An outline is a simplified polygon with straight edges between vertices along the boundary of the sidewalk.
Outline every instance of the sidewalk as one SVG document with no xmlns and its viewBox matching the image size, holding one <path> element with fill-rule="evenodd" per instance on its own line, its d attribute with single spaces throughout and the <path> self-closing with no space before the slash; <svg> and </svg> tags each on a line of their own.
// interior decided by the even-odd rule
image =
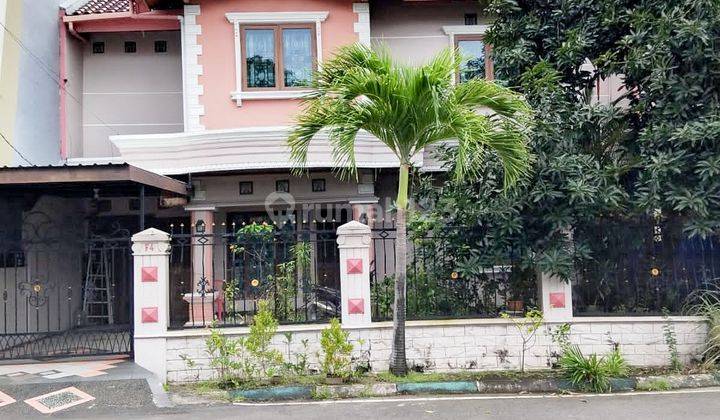
<svg viewBox="0 0 720 420">
<path fill-rule="evenodd" d="M 57 414 L 63 416 L 86 416 L 91 413 L 111 413 L 119 408 L 143 410 L 154 412 L 160 407 L 170 406 L 169 400 L 162 387 L 149 372 L 123 357 L 95 358 L 91 360 L 64 359 L 51 362 L 21 361 L 11 364 L 0 364 L 0 418 L 35 417 L 45 414 Z"/>
</svg>

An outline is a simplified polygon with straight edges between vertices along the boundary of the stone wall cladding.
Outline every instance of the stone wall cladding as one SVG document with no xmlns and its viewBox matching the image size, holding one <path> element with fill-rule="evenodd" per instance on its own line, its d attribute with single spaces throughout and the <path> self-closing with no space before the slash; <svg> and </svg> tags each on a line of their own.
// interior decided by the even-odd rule
<svg viewBox="0 0 720 420">
<path fill-rule="evenodd" d="M 406 335 L 408 363 L 432 371 L 481 370 L 485 371 L 518 369 L 522 347 L 522 341 L 515 327 L 507 321 L 498 319 L 483 320 L 422 321 L 408 322 Z M 571 325 L 570 339 L 585 353 L 607 354 L 613 347 L 613 343 L 619 343 L 621 351 L 632 366 L 660 366 L 669 364 L 669 353 L 662 330 L 666 322 L 662 317 L 646 317 L 624 318 L 575 318 Z M 216 373 L 209 365 L 210 359 L 205 350 L 206 330 L 170 331 L 167 336 L 167 365 L 169 382 L 183 382 L 212 379 Z M 351 342 L 355 345 L 354 356 L 369 361 L 374 372 L 387 370 L 392 338 L 392 324 L 383 322 L 374 324 L 370 327 L 349 329 Z M 306 353 L 313 366 L 317 366 L 320 330 L 325 326 L 313 325 L 283 326 L 272 342 L 284 355 Z M 703 350 L 706 336 L 706 324 L 702 319 L 693 317 L 672 317 L 670 321 L 674 328 L 678 343 L 678 349 L 684 361 L 689 361 Z M 538 333 L 535 344 L 526 354 L 526 367 L 530 369 L 547 368 L 553 359 L 552 354 L 558 350 L 548 334 L 548 327 L 553 328 L 560 323 L 546 323 Z M 247 333 L 247 328 L 229 328 L 224 330 L 227 336 L 235 337 Z M 287 344 L 283 331 L 293 332 L 292 343 Z M 186 360 L 193 360 L 194 366 L 189 368 Z M 307 340 L 307 348 L 303 347 L 302 340 Z"/>
</svg>

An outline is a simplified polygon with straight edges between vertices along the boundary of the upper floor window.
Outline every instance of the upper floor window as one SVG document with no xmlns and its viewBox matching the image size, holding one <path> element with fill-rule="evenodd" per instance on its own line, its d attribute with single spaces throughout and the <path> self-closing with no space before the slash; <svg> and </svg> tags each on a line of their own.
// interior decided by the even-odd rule
<svg viewBox="0 0 720 420">
<path fill-rule="evenodd" d="M 157 53 L 167 53 L 168 51 L 167 41 L 163 40 L 156 40 L 154 43 L 154 52 Z"/>
<path fill-rule="evenodd" d="M 248 90 L 267 89 L 277 90 L 309 87 L 316 61 L 315 30 L 315 24 L 290 24 L 288 25 L 270 25 L 246 26 L 242 27 L 242 34 L 243 54 L 242 58 L 245 86 Z"/>
<path fill-rule="evenodd" d="M 137 51 L 137 45 L 135 41 L 125 41 L 124 44 L 124 49 L 125 53 L 136 53 Z"/>
<path fill-rule="evenodd" d="M 92 45 L 92 50 L 93 54 L 103 54 L 105 51 L 105 43 L 103 42 L 93 42 Z"/>
<path fill-rule="evenodd" d="M 483 35 L 455 35 L 455 48 L 462 56 L 461 67 L 458 76 L 458 81 L 463 82 L 475 78 L 485 78 L 491 80 L 493 79 L 493 68 L 490 55 L 491 51 L 491 46 L 485 42 Z"/>
</svg>

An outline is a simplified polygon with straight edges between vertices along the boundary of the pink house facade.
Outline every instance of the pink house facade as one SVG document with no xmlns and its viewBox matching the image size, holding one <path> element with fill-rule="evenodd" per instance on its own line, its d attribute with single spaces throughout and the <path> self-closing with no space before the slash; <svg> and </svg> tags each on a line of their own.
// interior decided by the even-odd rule
<svg viewBox="0 0 720 420">
<path fill-rule="evenodd" d="M 352 181 L 340 181 L 331 174 L 331 149 L 322 133 L 311 147 L 308 162 L 311 176 L 299 178 L 289 174 L 292 167 L 286 140 L 304 95 L 308 93 L 311 74 L 341 46 L 356 43 L 387 47 L 398 61 L 419 65 L 443 48 L 454 47 L 473 58 L 460 77 L 492 77 L 491 47 L 482 40 L 490 22 L 476 1 L 423 1 L 401 0 L 382 1 L 322 0 L 250 1 L 243 0 L 183 1 L 69 0 L 64 11 L 61 56 L 66 89 L 61 94 L 62 151 L 69 164 L 124 163 L 186 182 L 193 187 L 186 206 L 176 216 L 202 212 L 204 221 L 228 223 L 263 219 L 262 214 L 275 205 L 273 193 L 290 193 L 294 207 L 349 206 L 353 211 L 330 215 L 326 209 L 306 212 L 307 218 L 333 220 L 337 226 L 353 217 L 379 221 L 389 217 L 382 212 L 367 213 L 368 205 L 378 203 L 386 209 L 394 196 L 397 161 L 386 147 L 366 133 L 359 136 L 356 151 L 359 178 Z M 439 171 L 443 166 L 433 158 L 432 149 L 415 157 L 415 165 L 423 171 Z"/>
<path fill-rule="evenodd" d="M 391 189 L 375 187 L 393 175 L 398 162 L 379 142 L 367 135 L 358 141 L 358 160 L 361 171 L 357 181 L 341 181 L 332 176 L 330 150 L 326 138 L 319 136 L 309 156 L 310 178 L 290 176 L 291 163 L 285 141 L 303 96 L 307 94 L 311 73 L 339 47 L 358 42 L 370 45 L 369 3 L 337 0 L 251 2 L 236 0 L 217 1 L 153 2 L 154 10 L 146 10 L 144 2 L 131 2 L 129 7 L 110 7 L 124 2 L 104 1 L 78 2 L 65 10 L 65 63 L 67 83 L 83 100 L 81 109 L 65 109 L 67 161 L 72 164 L 125 162 L 145 170 L 185 181 L 193 187 L 184 214 L 213 223 L 261 221 L 263 213 L 275 204 L 266 200 L 275 192 L 289 193 L 296 205 L 339 205 L 355 207 L 356 218 L 362 213 L 358 208 L 393 195 Z M 324 213 L 310 216 L 314 219 L 334 219 L 337 226 L 353 217 L 349 210 L 337 215 Z"/>
</svg>

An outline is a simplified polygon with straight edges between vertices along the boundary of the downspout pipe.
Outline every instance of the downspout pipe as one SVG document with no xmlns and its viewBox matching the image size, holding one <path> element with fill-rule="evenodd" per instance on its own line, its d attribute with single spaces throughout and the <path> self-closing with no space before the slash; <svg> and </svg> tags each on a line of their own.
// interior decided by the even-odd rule
<svg viewBox="0 0 720 420">
<path fill-rule="evenodd" d="M 88 40 L 79 33 L 74 29 L 74 22 L 70 21 L 72 22 L 67 22 L 67 28 L 69 33 L 74 37 L 79 40 L 84 44 L 88 43 Z"/>
</svg>

